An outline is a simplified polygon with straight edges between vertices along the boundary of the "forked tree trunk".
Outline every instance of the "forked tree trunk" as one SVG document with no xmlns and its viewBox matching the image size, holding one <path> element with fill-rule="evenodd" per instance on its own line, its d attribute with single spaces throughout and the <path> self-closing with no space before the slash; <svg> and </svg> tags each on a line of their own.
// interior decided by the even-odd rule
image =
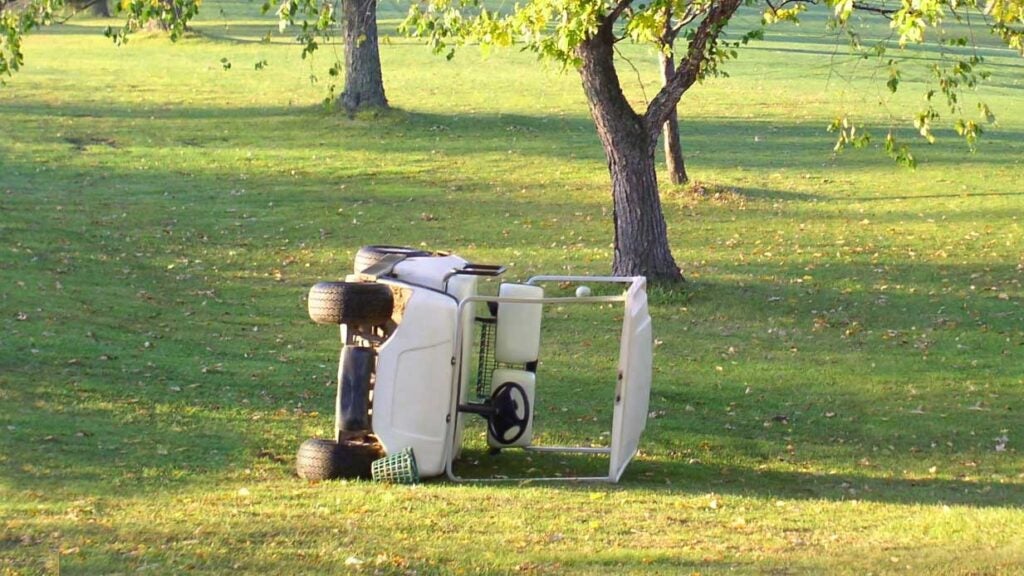
<svg viewBox="0 0 1024 576">
<path fill-rule="evenodd" d="M 615 234 L 613 272 L 622 275 L 643 275 L 659 281 L 682 281 L 683 277 L 670 252 L 665 221 L 658 192 L 655 163 L 658 136 L 683 95 L 699 78 L 709 56 L 714 56 L 717 38 L 743 0 L 713 0 L 708 6 L 704 17 L 690 35 L 685 57 L 657 95 L 650 101 L 643 116 L 637 115 L 623 95 L 614 65 L 615 23 L 628 7 L 630 2 L 620 2 L 602 19 L 598 28 L 576 48 L 582 82 L 596 127 L 607 157 L 612 183 Z"/>
<path fill-rule="evenodd" d="M 663 141 L 665 160 L 670 179 L 673 184 L 682 184 L 688 181 L 680 139 L 678 121 L 678 114 L 675 106 L 673 106 L 668 120 L 663 125 Z M 667 83 L 675 71 L 674 56 L 659 52 L 663 83 Z"/>
<path fill-rule="evenodd" d="M 341 104 L 350 115 L 363 108 L 386 108 L 388 104 L 384 92 L 378 43 L 378 35 L 376 14 L 377 0 L 342 0 L 345 32 L 345 86 L 340 98 Z"/>
<path fill-rule="evenodd" d="M 612 186 L 614 227 L 615 231 L 613 273 L 626 276 L 641 275 L 660 281 L 682 281 L 682 274 L 671 254 L 667 236 L 667 229 L 659 197 L 655 165 L 657 130 L 649 130 L 640 116 L 635 113 L 622 93 L 613 60 L 614 39 L 610 27 L 605 27 L 579 47 L 577 53 L 581 60 L 580 74 L 593 118 L 607 157 Z"/>
</svg>

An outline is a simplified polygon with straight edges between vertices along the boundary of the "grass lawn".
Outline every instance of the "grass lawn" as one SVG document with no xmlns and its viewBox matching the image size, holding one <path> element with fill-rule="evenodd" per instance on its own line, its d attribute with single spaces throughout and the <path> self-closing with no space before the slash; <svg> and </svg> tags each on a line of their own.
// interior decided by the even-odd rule
<svg viewBox="0 0 1024 576">
<path fill-rule="evenodd" d="M 511 50 L 483 57 L 468 48 L 449 63 L 415 42 L 391 37 L 382 47 L 386 88 L 394 110 L 380 117 L 331 115 L 322 109 L 331 45 L 306 62 L 284 34 L 258 43 L 270 23 L 250 3 L 210 3 L 194 35 L 177 44 L 141 35 L 119 50 L 102 36 L 103 20 L 76 19 L 28 39 L 26 66 L 0 92 L 0 574 L 223 573 L 538 574 L 823 573 L 1011 574 L 1024 572 L 1024 289 L 1024 61 L 986 47 L 994 77 L 982 95 L 1000 118 L 970 155 L 947 129 L 936 145 L 917 145 L 918 170 L 896 168 L 878 147 L 834 156 L 824 127 L 842 111 L 875 125 L 879 144 L 892 114 L 903 120 L 921 103 L 922 86 L 909 71 L 895 99 L 884 88 L 885 71 L 851 58 L 819 27 L 780 28 L 730 65 L 731 76 L 697 86 L 680 104 L 683 142 L 694 186 L 661 188 L 674 252 L 689 281 L 683 288 L 651 290 L 657 344 L 651 412 L 641 450 L 620 484 L 453 485 L 438 480 L 407 488 L 358 482 L 305 483 L 293 475 L 294 452 L 301 440 L 330 432 L 337 336 L 306 318 L 304 294 L 317 280 L 343 277 L 358 246 L 374 243 L 424 245 L 507 266 L 512 280 L 538 273 L 605 274 L 611 261 L 610 194 L 605 162 L 577 79 Z M 600 439 L 616 345 L 600 312 L 549 310 L 544 323 L 567 338 L 545 345 L 539 379 L 548 401 L 541 439 Z M 468 468 L 481 476 L 535 468 L 561 474 L 589 464 L 566 459 L 495 458 L 472 451 Z M 658 86 L 653 54 L 625 47 L 627 91 L 640 102 Z M 392 28 L 400 9 L 386 6 L 381 27 Z"/>
</svg>

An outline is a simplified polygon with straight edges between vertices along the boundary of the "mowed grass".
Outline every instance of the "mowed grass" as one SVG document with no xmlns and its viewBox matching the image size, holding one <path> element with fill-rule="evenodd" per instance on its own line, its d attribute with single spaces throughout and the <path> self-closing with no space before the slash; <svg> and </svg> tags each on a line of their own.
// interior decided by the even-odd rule
<svg viewBox="0 0 1024 576">
<path fill-rule="evenodd" d="M 1021 59 L 987 49 L 995 78 L 983 94 L 1000 119 L 970 155 L 947 129 L 935 146 L 917 145 L 918 170 L 898 169 L 876 148 L 834 156 L 824 126 L 842 112 L 883 127 L 921 103 L 913 73 L 892 101 L 871 61 L 854 60 L 811 25 L 783 29 L 742 53 L 728 78 L 709 80 L 685 97 L 680 107 L 689 172 L 700 186 L 662 189 L 673 249 L 690 282 L 651 290 L 657 344 L 651 412 L 641 451 L 620 484 L 455 485 L 438 480 L 407 488 L 360 482 L 305 483 L 292 475 L 294 449 L 307 437 L 330 433 L 337 334 L 306 319 L 304 294 L 315 281 L 343 277 L 358 246 L 382 242 L 450 249 L 479 262 L 508 264 L 511 280 L 539 273 L 604 274 L 610 268 L 612 231 L 606 167 L 577 79 L 513 50 L 482 57 L 471 47 L 448 63 L 414 42 L 393 37 L 381 47 L 391 113 L 352 119 L 323 111 L 330 46 L 309 62 L 281 35 L 268 45 L 255 41 L 274 25 L 248 3 L 210 3 L 194 35 L 173 46 L 159 37 L 137 37 L 118 50 L 99 34 L 106 21 L 78 19 L 28 40 L 26 66 L 0 92 L 0 571 L 11 574 L 204 573 L 623 573 L 1020 573 L 1024 564 L 1024 459 L 1021 455 L 1024 372 L 1024 225 L 1024 115 Z M 549 310 L 541 370 L 542 439 L 600 443 L 614 378 L 615 310 Z M 478 474 L 574 473 L 592 462 L 486 455 L 475 449 L 465 467 Z M 632 99 L 652 98 L 658 82 L 652 53 L 627 47 L 622 75 Z M 381 19 L 392 26 L 400 9 L 385 5 Z"/>
</svg>

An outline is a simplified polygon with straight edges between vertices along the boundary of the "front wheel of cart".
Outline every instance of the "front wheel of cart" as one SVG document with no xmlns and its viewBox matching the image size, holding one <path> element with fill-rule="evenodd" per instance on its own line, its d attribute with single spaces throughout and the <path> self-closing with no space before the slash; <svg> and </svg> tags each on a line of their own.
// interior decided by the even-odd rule
<svg viewBox="0 0 1024 576">
<path fill-rule="evenodd" d="M 299 447 L 296 458 L 296 472 L 299 477 L 311 481 L 320 481 L 344 478 L 349 479 L 371 479 L 371 463 L 382 456 L 382 450 L 378 444 L 365 442 L 351 441 L 337 442 L 333 440 L 315 438 L 307 440 Z"/>
</svg>

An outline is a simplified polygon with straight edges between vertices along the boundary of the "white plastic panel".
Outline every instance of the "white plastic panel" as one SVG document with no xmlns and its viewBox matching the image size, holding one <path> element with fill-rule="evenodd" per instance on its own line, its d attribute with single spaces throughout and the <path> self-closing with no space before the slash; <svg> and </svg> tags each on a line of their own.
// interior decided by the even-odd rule
<svg viewBox="0 0 1024 576">
<path fill-rule="evenodd" d="M 452 255 L 443 257 L 416 257 L 408 258 L 395 265 L 392 272 L 395 278 L 405 283 L 428 287 L 437 290 L 444 290 L 445 276 L 453 270 L 465 268 L 467 261 L 457 256 Z"/>
<path fill-rule="evenodd" d="M 646 294 L 646 279 L 638 276 L 627 290 L 620 348 L 619 377 L 616 390 L 609 471 L 609 479 L 616 483 L 638 449 L 640 437 L 646 426 L 652 375 L 653 351 L 653 335 Z"/>
<path fill-rule="evenodd" d="M 373 398 L 372 427 L 387 452 L 394 453 L 408 447 L 413 447 L 420 474 L 425 477 L 443 474 L 448 407 L 453 374 L 454 341 L 457 305 L 454 299 L 444 294 L 412 287 L 412 295 L 406 307 L 402 322 L 379 351 Z"/>
<path fill-rule="evenodd" d="M 514 442 L 506 444 L 498 441 L 488 432 L 488 446 L 499 448 L 508 447 L 523 447 L 528 446 L 532 443 L 533 421 L 533 414 L 535 406 L 536 375 L 530 371 L 501 368 L 494 369 L 492 374 L 491 387 L 492 392 L 501 385 L 507 382 L 513 382 L 523 387 L 529 405 L 529 409 L 526 415 L 528 419 L 526 428 L 521 437 Z"/>
<path fill-rule="evenodd" d="M 542 304 L 511 303 L 501 302 L 498 307 L 495 342 L 495 358 L 498 362 L 520 364 L 537 361 L 539 355 L 541 328 Z M 530 285 L 502 283 L 499 289 L 499 297 L 518 298 L 543 298 L 543 288 Z"/>
</svg>

